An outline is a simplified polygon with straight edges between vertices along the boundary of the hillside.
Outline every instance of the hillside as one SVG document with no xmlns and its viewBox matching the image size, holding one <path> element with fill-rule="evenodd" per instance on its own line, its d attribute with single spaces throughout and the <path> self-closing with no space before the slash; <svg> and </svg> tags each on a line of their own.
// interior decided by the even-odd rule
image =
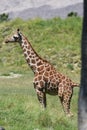
<svg viewBox="0 0 87 130">
<path fill-rule="evenodd" d="M 83 15 L 83 0 L 63 0 L 65 1 L 57 0 L 49 0 L 51 1 L 43 0 L 32 0 L 34 1 L 28 0 L 14 0 L 16 1 L 11 0 L 7 1 L 8 0 L 2 0 L 4 1 L 0 1 L 0 14 L 4 13 L 8 13 L 9 14 L 9 18 L 12 19 L 19 17 L 23 19 L 29 19 L 33 18 L 40 17 L 44 19 L 52 18 L 56 16 L 56 17 L 60 17 L 64 18 L 66 17 L 68 13 L 73 12 L 77 12 L 78 15 L 81 16 Z"/>
<path fill-rule="evenodd" d="M 27 73 L 29 69 L 27 65 L 21 49 L 19 45 L 18 44 L 2 45 L 6 37 L 18 28 L 22 29 L 21 30 L 26 36 L 30 41 L 32 45 L 38 54 L 43 58 L 51 62 L 59 71 L 64 73 L 68 75 L 75 80 L 79 81 L 80 67 L 80 50 L 81 30 L 81 18 L 77 17 L 71 17 L 64 20 L 60 19 L 61 18 L 56 18 L 49 20 L 36 19 L 34 20 L 24 21 L 20 19 L 12 20 L 14 21 L 5 22 L 0 24 L 0 35 L 1 33 L 0 42 L 0 72 L 2 76 L 4 73 L 8 73 L 7 74 L 11 72 L 18 73 Z M 74 79 L 73 75 L 76 75 L 77 78 Z M 3 65 L 3 69 L 2 67 Z"/>
</svg>

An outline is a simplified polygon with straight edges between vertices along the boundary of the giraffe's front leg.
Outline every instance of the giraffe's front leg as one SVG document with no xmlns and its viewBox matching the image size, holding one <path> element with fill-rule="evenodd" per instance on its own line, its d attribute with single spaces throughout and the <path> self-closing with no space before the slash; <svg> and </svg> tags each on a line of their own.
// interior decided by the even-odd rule
<svg viewBox="0 0 87 130">
<path fill-rule="evenodd" d="M 46 93 L 40 90 L 36 89 L 37 96 L 39 101 L 40 102 L 42 107 L 45 108 L 46 108 Z"/>
</svg>

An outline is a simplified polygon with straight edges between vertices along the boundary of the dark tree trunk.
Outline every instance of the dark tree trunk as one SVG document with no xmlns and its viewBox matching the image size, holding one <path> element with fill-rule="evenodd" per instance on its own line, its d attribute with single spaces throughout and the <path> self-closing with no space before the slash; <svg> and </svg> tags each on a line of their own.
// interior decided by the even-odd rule
<svg viewBox="0 0 87 130">
<path fill-rule="evenodd" d="M 81 130 L 87 130 L 87 0 L 84 0 L 84 11 L 83 24 L 82 37 L 81 52 L 82 67 L 81 70 L 81 84 L 79 96 L 79 101 L 78 116 L 78 129 Z"/>
</svg>

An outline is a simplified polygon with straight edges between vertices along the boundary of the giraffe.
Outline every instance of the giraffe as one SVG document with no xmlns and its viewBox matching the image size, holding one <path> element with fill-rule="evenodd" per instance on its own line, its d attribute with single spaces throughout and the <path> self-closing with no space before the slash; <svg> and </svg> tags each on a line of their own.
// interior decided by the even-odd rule
<svg viewBox="0 0 87 130">
<path fill-rule="evenodd" d="M 73 93 L 73 87 L 77 87 L 79 86 L 78 84 L 73 82 L 71 79 L 64 75 L 59 72 L 57 72 L 55 68 L 47 61 L 41 58 L 36 52 L 33 48 L 31 44 L 25 36 L 21 33 L 19 29 L 17 29 L 16 33 L 12 35 L 13 36 L 5 40 L 5 43 L 9 43 L 15 42 L 19 43 L 21 47 L 23 50 L 24 55 L 27 62 L 30 67 L 34 73 L 34 78 L 33 82 L 35 91 L 36 91 L 37 97 L 40 103 L 43 108 L 46 108 L 47 104 L 46 103 L 46 94 L 54 95 L 58 95 L 64 111 L 67 116 L 71 116 L 73 115 L 70 110 L 70 104 Z"/>
</svg>

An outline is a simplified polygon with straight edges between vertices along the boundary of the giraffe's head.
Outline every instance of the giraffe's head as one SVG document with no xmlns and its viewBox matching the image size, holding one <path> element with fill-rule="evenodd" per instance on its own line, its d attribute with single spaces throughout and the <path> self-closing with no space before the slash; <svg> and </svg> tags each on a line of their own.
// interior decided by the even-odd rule
<svg viewBox="0 0 87 130">
<path fill-rule="evenodd" d="M 12 35 L 12 36 L 5 40 L 5 43 L 14 42 L 19 42 L 19 44 L 22 40 L 22 35 L 19 29 L 17 29 L 16 33 Z"/>
</svg>

